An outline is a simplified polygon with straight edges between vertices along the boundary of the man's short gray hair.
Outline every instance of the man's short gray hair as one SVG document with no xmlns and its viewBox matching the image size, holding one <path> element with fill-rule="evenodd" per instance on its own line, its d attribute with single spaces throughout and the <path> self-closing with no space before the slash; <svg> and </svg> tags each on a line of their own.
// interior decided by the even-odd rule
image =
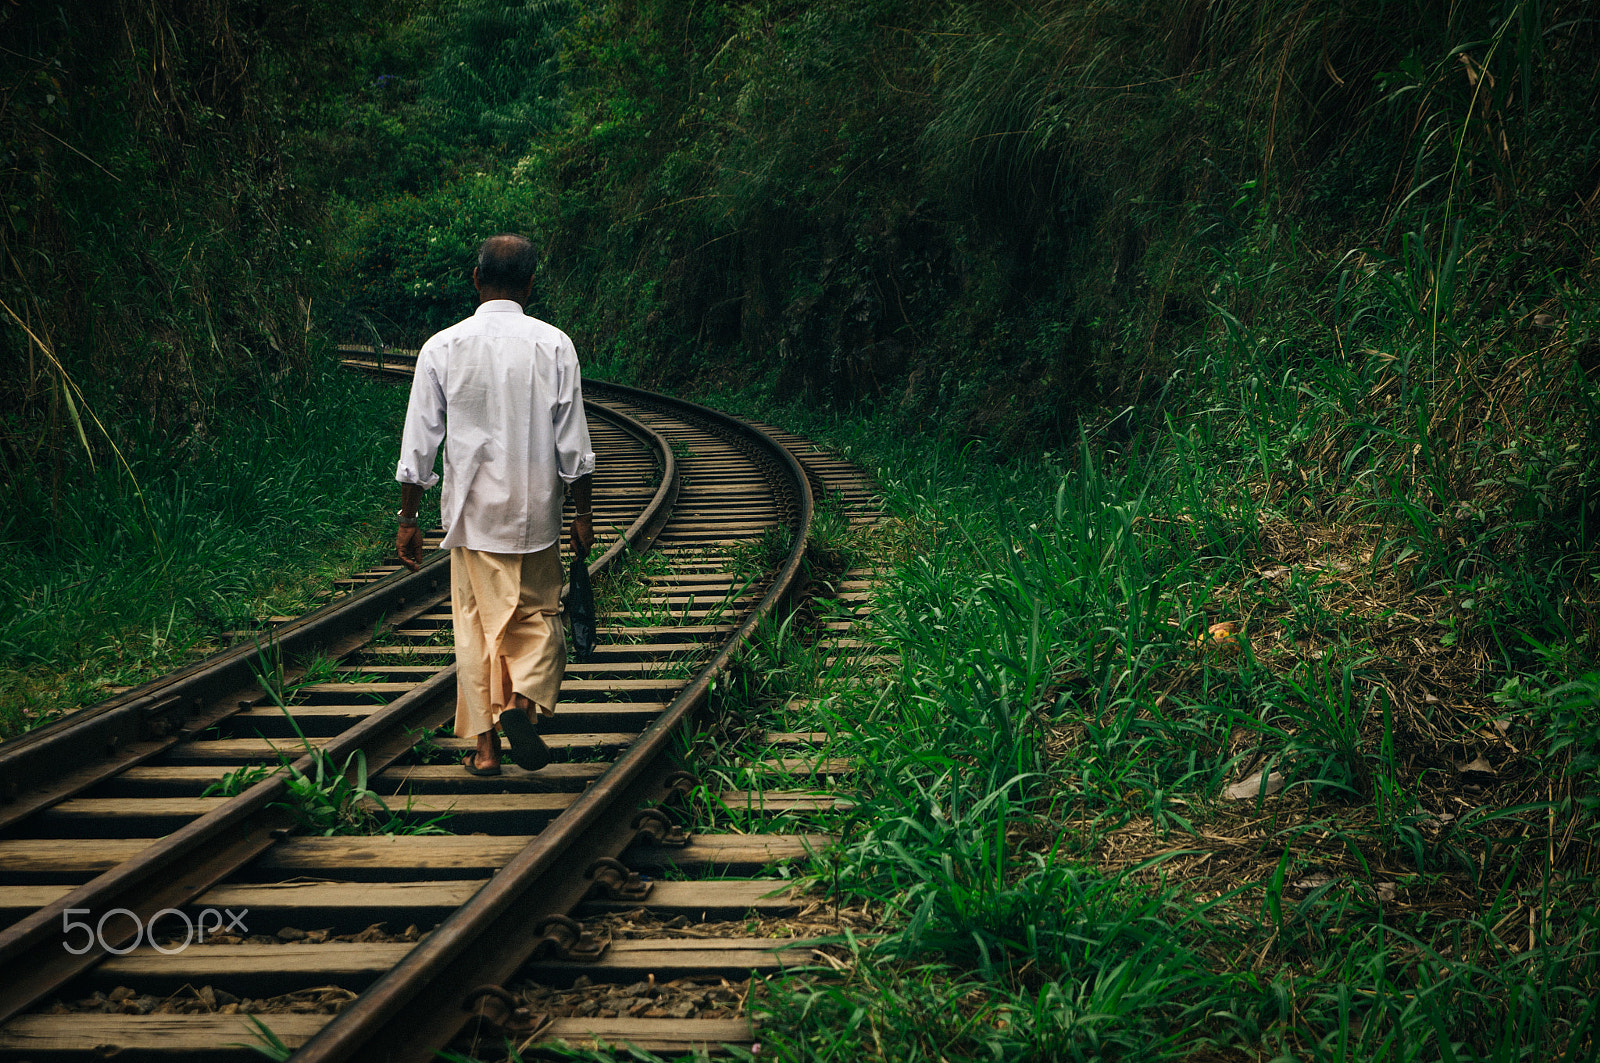
<svg viewBox="0 0 1600 1063">
<path fill-rule="evenodd" d="M 479 285 L 493 290 L 519 292 L 528 285 L 537 263 L 536 253 L 530 241 L 517 234 L 503 233 L 489 237 L 480 244 L 477 267 Z"/>
</svg>

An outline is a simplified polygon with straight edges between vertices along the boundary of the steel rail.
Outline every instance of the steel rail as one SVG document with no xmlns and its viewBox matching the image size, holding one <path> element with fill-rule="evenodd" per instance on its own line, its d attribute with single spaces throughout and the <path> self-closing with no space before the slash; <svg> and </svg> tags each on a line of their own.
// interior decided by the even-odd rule
<svg viewBox="0 0 1600 1063">
<path fill-rule="evenodd" d="M 472 987 L 504 981 L 530 957 L 537 943 L 539 915 L 576 902 L 589 887 L 573 873 L 595 853 L 617 854 L 639 834 L 634 810 L 668 795 L 666 756 L 677 731 L 704 702 L 716 679 L 758 625 L 803 592 L 802 561 L 814 509 L 810 478 L 792 453 L 763 431 L 705 406 L 624 386 L 588 384 L 642 405 L 672 407 L 703 423 L 716 424 L 768 454 L 790 477 L 798 502 L 792 547 L 768 590 L 721 647 L 632 745 L 577 799 L 463 905 L 300 1048 L 293 1058 L 304 1063 L 330 1063 L 353 1059 L 394 1061 L 431 1059 L 473 1017 L 463 1005 Z M 586 854 L 582 863 L 569 858 L 580 849 Z"/>
<path fill-rule="evenodd" d="M 0 1022 L 6 1021 L 103 960 L 109 950 L 121 946 L 130 934 L 102 939 L 80 956 L 59 948 L 62 919 L 68 909 L 130 910 L 142 921 L 164 909 L 181 907 L 268 849 L 288 831 L 289 817 L 273 805 L 287 790 L 287 775 L 280 771 L 158 841 L 135 858 L 104 873 L 0 932 Z M 408 751 L 415 739 L 403 734 L 406 725 L 442 700 L 454 696 L 456 668 L 453 664 L 323 746 L 320 756 L 337 761 L 362 750 L 372 771 L 380 770 Z M 602 408 L 606 417 L 650 444 L 663 463 L 661 482 L 648 505 L 615 542 L 588 568 L 596 576 L 626 550 L 647 550 L 668 519 L 681 482 L 676 456 L 661 434 L 621 412 Z M 396 587 L 411 589 L 430 577 L 433 587 L 448 578 L 449 554 L 439 550 L 421 571 L 397 580 L 383 579 L 357 603 L 341 602 L 322 611 L 344 624 L 380 611 L 378 603 L 393 601 Z M 344 632 L 349 628 L 313 614 L 296 623 L 301 636 L 292 645 L 303 648 L 311 642 L 305 631 Z M 222 652 L 212 666 L 228 675 L 251 661 L 232 650 Z M 67 741 L 77 732 L 71 727 L 58 729 L 51 744 Z M 162 742 L 140 762 L 180 741 L 182 734 Z M 230 691 L 236 687 L 203 675 L 199 681 Z M 300 772 L 314 768 L 310 754 L 294 763 Z M 440 598 L 432 595 L 422 609 L 436 607 Z M 236 706 L 218 714 L 219 719 L 239 710 Z"/>
<path fill-rule="evenodd" d="M 7 804 L 0 805 L 0 831 L 116 773 L 156 756 L 235 711 L 232 706 L 185 721 L 209 702 L 224 701 L 237 692 L 255 690 L 253 671 L 260 645 L 241 644 L 0 745 L 0 775 Z M 434 596 L 448 579 L 448 555 L 436 551 L 417 573 L 393 573 L 340 600 L 275 629 L 269 638 L 282 654 L 296 655 L 367 628 L 419 598 Z M 63 774 L 63 764 L 77 769 Z"/>
</svg>

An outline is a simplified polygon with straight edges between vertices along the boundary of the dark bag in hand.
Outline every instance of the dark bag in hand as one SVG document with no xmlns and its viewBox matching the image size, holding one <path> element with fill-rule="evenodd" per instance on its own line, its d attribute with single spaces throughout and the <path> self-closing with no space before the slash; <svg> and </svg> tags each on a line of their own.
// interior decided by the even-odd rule
<svg viewBox="0 0 1600 1063">
<path fill-rule="evenodd" d="M 566 612 L 571 621 L 573 647 L 580 658 L 588 656 L 594 652 L 597 644 L 595 601 L 592 586 L 586 564 L 575 556 L 570 568 L 569 591 L 565 605 Z"/>
</svg>

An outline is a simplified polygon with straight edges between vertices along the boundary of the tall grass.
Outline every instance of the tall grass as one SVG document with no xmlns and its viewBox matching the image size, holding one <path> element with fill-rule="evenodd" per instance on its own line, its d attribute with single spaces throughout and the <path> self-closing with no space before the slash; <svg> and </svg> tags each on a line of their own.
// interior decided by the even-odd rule
<svg viewBox="0 0 1600 1063">
<path fill-rule="evenodd" d="M 0 574 L 0 737 L 10 736 L 80 705 L 104 698 L 111 687 L 133 685 L 217 646 L 221 632 L 254 626 L 259 617 L 299 611 L 329 591 L 331 579 L 374 563 L 392 548 L 392 462 L 405 400 L 404 389 L 359 379 L 331 365 L 302 394 L 266 404 L 256 417 L 240 416 L 213 434 L 178 444 L 152 425 L 129 418 L 115 429 L 143 492 L 141 501 L 122 469 L 103 465 L 51 507 L 42 495 L 49 487 L 28 479 L 15 484 L 0 520 L 0 539 L 7 545 Z"/>
<path fill-rule="evenodd" d="M 316 191 L 306 186 L 300 143 L 306 127 L 338 121 L 321 104 L 345 66 L 341 53 L 363 31 L 350 28 L 395 8 L 385 0 L 339 4 L 314 0 L 281 17 L 256 17 L 226 3 L 87 0 L 74 8 L 74 32 L 64 32 L 59 9 L 13 7 L 3 17 L 8 46 L 0 56 L 0 186 L 7 208 L 0 221 L 0 371 L 8 401 L 0 425 L 1 480 L 38 480 L 64 490 L 82 459 L 113 461 L 113 444 L 85 426 L 91 409 L 109 425 L 132 415 L 149 418 L 171 433 L 209 433 L 250 406 L 249 394 L 303 386 L 313 364 L 312 318 L 328 308 L 329 290 L 315 251 L 325 217 Z"/>
<path fill-rule="evenodd" d="M 1429 255 L 1462 256 L 1420 228 L 1411 260 L 1355 255 L 1312 286 L 1257 279 L 1248 316 L 1215 303 L 1213 338 L 1183 356 L 1192 372 L 1131 438 L 1086 431 L 1073 452 L 1009 460 L 980 446 L 905 435 L 892 413 L 849 419 L 795 406 L 764 415 L 835 441 L 879 472 L 896 532 L 873 549 L 896 568 L 869 634 L 902 655 L 889 687 L 817 700 L 815 728 L 838 735 L 830 752 L 854 760 L 863 799 L 818 867 L 818 881 L 884 905 L 887 937 L 859 950 L 851 976 L 769 994 L 778 1022 L 763 1038 L 801 1058 L 1177 1058 L 1238 1049 L 1253 1058 L 1425 1060 L 1587 1058 L 1594 1050 L 1597 725 L 1592 532 L 1594 412 L 1580 338 L 1596 314 L 1592 298 L 1569 293 L 1552 323 L 1532 324 L 1495 264 L 1458 266 L 1447 292 Z M 1250 273 L 1267 246 L 1219 261 L 1219 273 Z M 1241 629 L 1221 642 L 1208 630 L 1222 620 Z M 1249 779 L 1242 801 L 1224 792 Z"/>
</svg>

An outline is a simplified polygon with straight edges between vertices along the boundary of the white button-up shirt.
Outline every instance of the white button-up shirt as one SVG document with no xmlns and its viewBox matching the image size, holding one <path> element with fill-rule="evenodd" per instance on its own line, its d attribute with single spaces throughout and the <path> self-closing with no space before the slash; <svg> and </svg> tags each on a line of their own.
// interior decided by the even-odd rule
<svg viewBox="0 0 1600 1063">
<path fill-rule="evenodd" d="M 565 484 L 594 471 L 594 458 L 583 406 L 579 366 L 572 340 L 556 327 L 525 314 L 515 301 L 493 300 L 481 304 L 473 316 L 432 336 L 419 352 L 396 473 L 396 481 L 430 487 L 440 480 L 434 471 L 436 453 L 448 431 L 441 502 L 444 548 L 463 547 L 492 553 L 533 553 L 559 541 Z"/>
</svg>

